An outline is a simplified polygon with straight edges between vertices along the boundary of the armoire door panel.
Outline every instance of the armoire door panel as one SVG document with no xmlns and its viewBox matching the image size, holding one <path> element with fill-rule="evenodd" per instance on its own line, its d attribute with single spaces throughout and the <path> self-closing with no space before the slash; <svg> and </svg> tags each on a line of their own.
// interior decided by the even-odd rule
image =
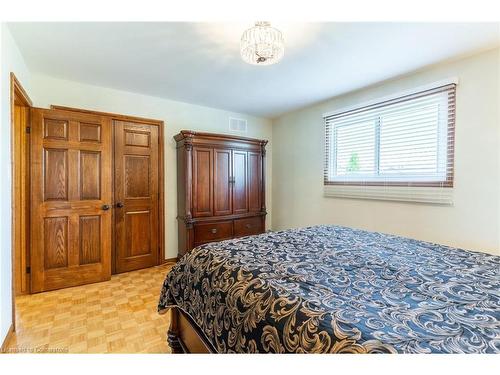
<svg viewBox="0 0 500 375">
<path fill-rule="evenodd" d="M 115 251 L 114 261 L 116 273 L 124 272 L 153 266 L 158 264 L 159 248 L 159 185 L 158 162 L 159 155 L 158 142 L 158 127 L 154 125 L 114 120 L 115 142 Z"/>
<path fill-rule="evenodd" d="M 249 208 L 249 212 L 257 212 L 261 211 L 262 203 L 262 191 L 263 187 L 262 180 L 262 158 L 261 153 L 253 152 L 248 152 L 248 186 Z"/>
<path fill-rule="evenodd" d="M 32 109 L 31 151 L 31 280 L 32 292 L 37 292 L 108 280 L 111 273 L 111 211 L 101 209 L 104 205 L 111 204 L 111 123 L 107 119 L 97 116 L 67 111 Z M 82 130 L 89 124 L 96 124 L 99 128 L 100 143 L 89 143 L 87 138 L 93 134 L 82 135 Z"/>
<path fill-rule="evenodd" d="M 213 149 L 209 148 L 193 147 L 193 217 L 213 216 L 213 173 Z"/>
<path fill-rule="evenodd" d="M 213 213 L 215 216 L 228 215 L 232 213 L 232 198 L 231 183 L 232 185 L 231 177 L 231 150 L 227 149 L 228 150 L 214 149 L 214 175 L 213 179 L 214 205 L 214 211 Z"/>
<path fill-rule="evenodd" d="M 233 210 L 234 214 L 239 214 L 248 212 L 248 186 L 247 182 L 248 168 L 247 163 L 248 155 L 246 151 L 236 151 L 236 150 L 232 152 L 233 173 Z"/>
</svg>

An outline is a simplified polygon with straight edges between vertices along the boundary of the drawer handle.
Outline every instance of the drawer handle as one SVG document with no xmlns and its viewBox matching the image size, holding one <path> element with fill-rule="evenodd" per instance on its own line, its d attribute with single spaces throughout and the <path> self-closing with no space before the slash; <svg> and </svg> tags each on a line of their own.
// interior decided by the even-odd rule
<svg viewBox="0 0 500 375">
<path fill-rule="evenodd" d="M 218 233 L 217 232 L 217 230 L 218 229 L 215 228 L 211 229 L 211 232 L 214 234 Z"/>
<path fill-rule="evenodd" d="M 251 224 L 246 224 L 246 228 L 249 229 L 252 227 Z"/>
</svg>

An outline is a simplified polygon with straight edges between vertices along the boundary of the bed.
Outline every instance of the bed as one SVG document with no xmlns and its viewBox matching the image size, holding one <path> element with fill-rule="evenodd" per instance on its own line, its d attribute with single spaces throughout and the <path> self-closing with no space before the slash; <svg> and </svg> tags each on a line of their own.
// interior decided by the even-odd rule
<svg viewBox="0 0 500 375">
<path fill-rule="evenodd" d="M 254 353 L 500 353 L 500 257 L 483 253 L 473 252 L 396 236 L 336 226 L 315 226 L 306 228 L 273 232 L 199 246 L 183 257 L 167 275 L 161 292 L 158 309 L 161 314 L 171 310 L 172 316 L 168 339 L 173 352 Z"/>
</svg>

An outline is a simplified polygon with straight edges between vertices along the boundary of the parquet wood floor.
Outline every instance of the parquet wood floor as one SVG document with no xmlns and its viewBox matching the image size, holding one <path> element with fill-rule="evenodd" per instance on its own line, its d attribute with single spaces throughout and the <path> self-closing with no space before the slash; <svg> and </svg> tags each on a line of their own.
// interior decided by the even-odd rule
<svg viewBox="0 0 500 375">
<path fill-rule="evenodd" d="M 161 266 L 120 274 L 113 275 L 110 281 L 30 295 L 16 297 L 16 332 L 8 343 L 7 351 L 12 353 L 21 352 L 106 353 L 169 353 L 170 349 L 167 344 L 166 337 L 170 314 L 159 315 L 156 309 L 162 282 L 173 264 L 166 264 Z"/>
</svg>

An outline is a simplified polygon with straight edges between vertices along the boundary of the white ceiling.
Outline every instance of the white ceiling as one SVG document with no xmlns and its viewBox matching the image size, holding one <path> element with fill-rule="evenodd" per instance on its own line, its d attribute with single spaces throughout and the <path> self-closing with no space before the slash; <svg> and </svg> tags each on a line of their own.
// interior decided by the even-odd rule
<svg viewBox="0 0 500 375">
<path fill-rule="evenodd" d="M 239 55 L 239 39 L 247 24 L 212 23 L 10 23 L 9 27 L 30 69 L 46 75 L 244 113 L 271 118 L 291 110 L 418 69 L 437 62 L 500 45 L 500 29 L 498 23 L 353 23 L 274 24 L 283 31 L 286 44 L 285 56 L 280 63 L 270 66 L 252 66 L 243 62 Z"/>
</svg>

